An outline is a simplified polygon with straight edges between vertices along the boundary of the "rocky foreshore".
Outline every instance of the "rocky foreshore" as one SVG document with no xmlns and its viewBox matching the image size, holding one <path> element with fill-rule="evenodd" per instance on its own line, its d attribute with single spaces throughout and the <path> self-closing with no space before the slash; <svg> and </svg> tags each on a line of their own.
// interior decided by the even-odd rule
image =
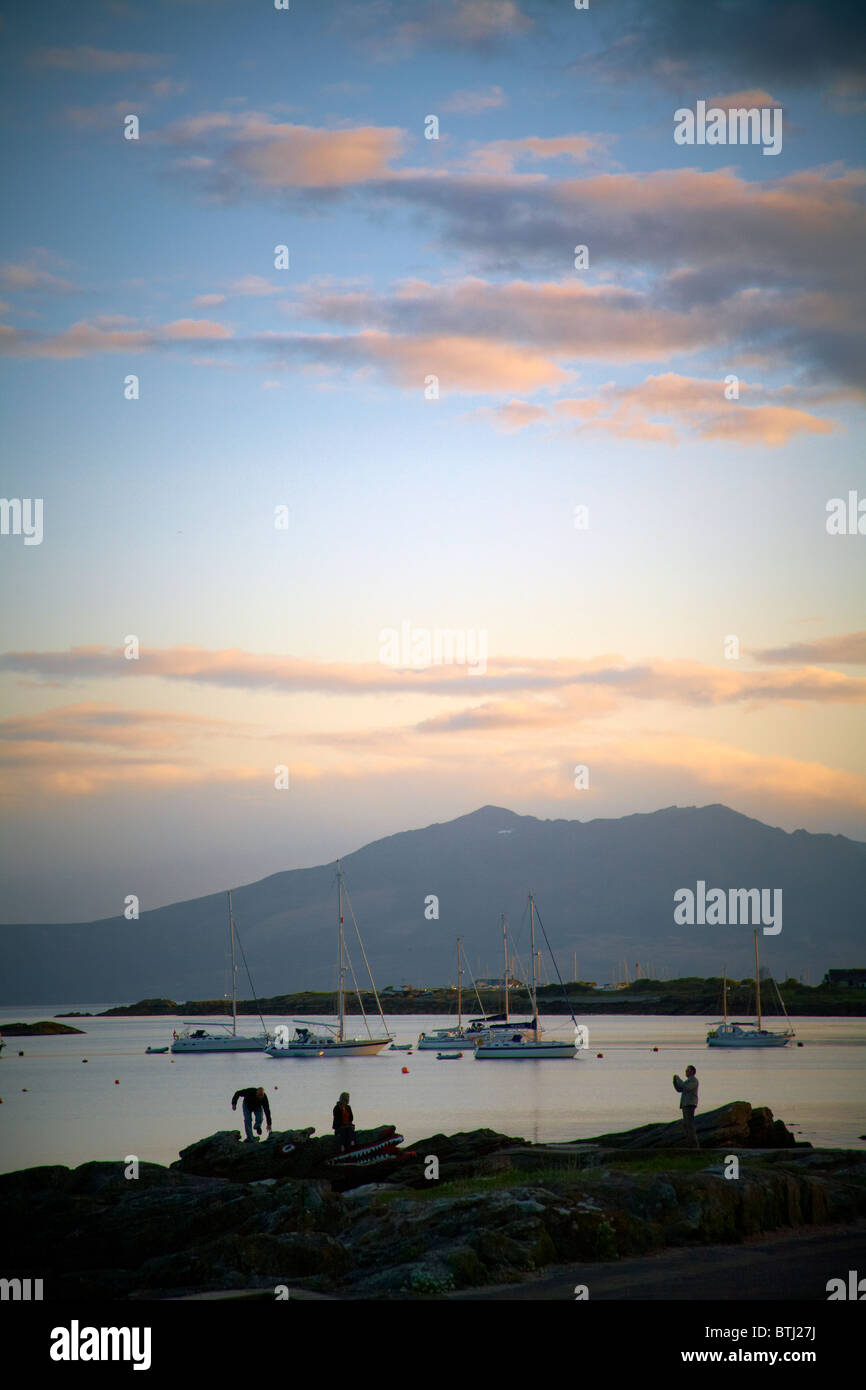
<svg viewBox="0 0 866 1390">
<path fill-rule="evenodd" d="M 731 1243 L 784 1228 L 851 1223 L 866 1216 L 866 1153 L 801 1146 L 769 1110 L 737 1101 L 700 1117 L 701 1152 L 683 1148 L 682 1126 L 660 1125 L 571 1144 L 536 1145 L 488 1130 L 402 1142 L 391 1126 L 357 1133 L 357 1148 L 368 1152 L 367 1163 L 335 1166 L 336 1140 L 308 1129 L 274 1134 L 261 1144 L 244 1144 L 236 1130 L 217 1133 L 188 1146 L 171 1167 L 141 1162 L 135 1175 L 128 1160 L 35 1168 L 0 1176 L 0 1218 L 4 1232 L 4 1267 L 12 1274 L 43 1279 L 45 1299 L 112 1300 L 184 1297 L 208 1291 L 255 1291 L 351 1298 L 433 1296 L 467 1288 L 515 1283 L 548 1266 L 577 1261 L 609 1261 L 677 1246 Z"/>
</svg>

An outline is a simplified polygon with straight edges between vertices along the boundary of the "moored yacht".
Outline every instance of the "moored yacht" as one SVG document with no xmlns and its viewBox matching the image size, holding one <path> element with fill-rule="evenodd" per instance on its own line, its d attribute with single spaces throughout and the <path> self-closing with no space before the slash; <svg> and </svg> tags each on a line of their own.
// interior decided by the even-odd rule
<svg viewBox="0 0 866 1390">
<path fill-rule="evenodd" d="M 313 1058 L 343 1056 L 375 1056 L 393 1040 L 387 1028 L 378 995 L 353 911 L 353 922 L 379 1011 L 382 1028 L 377 1036 L 372 1031 L 355 981 L 355 989 L 367 1033 L 366 1037 L 347 1037 L 345 1030 L 345 973 L 347 964 L 354 975 L 345 940 L 343 905 L 344 886 L 340 860 L 337 864 L 338 896 L 338 941 L 339 947 L 338 988 L 338 1021 L 336 1025 L 313 1023 L 308 1020 L 294 1020 L 297 1025 L 291 1039 L 285 1026 L 277 1027 L 275 1040 L 265 1049 L 270 1058 Z"/>
<path fill-rule="evenodd" d="M 475 1047 L 476 1060 L 532 1059 L 539 1060 L 550 1060 L 560 1058 L 575 1058 L 578 1046 L 575 1040 L 570 1041 L 543 1037 L 543 1031 L 539 1021 L 537 1001 L 537 957 L 535 949 L 535 906 L 534 899 L 531 894 L 529 898 L 532 965 L 530 991 L 533 1019 L 531 1024 L 515 1028 L 505 1024 L 488 1028 Z"/>
<path fill-rule="evenodd" d="M 185 1021 L 183 1032 L 179 1035 L 175 1032 L 171 1048 L 172 1053 L 264 1051 L 270 1040 L 264 1026 L 261 1033 L 253 1035 L 237 1034 L 237 977 L 235 943 L 236 931 L 232 906 L 232 894 L 230 890 L 227 894 L 231 947 L 232 993 L 232 1019 L 230 1029 L 228 1023 L 219 1021 L 203 1026 L 201 1020 Z"/>
<path fill-rule="evenodd" d="M 727 979 L 725 971 L 723 987 L 723 1022 L 707 1033 L 706 1042 L 708 1046 L 719 1048 L 784 1048 L 795 1035 L 777 985 L 776 992 L 788 1025 L 786 1031 L 772 1031 L 762 1027 L 761 1001 L 757 930 L 754 934 L 755 955 L 756 1023 L 732 1022 L 727 1019 Z"/>
<path fill-rule="evenodd" d="M 440 1050 L 454 1045 L 471 1044 L 483 1035 L 484 1020 L 476 1020 L 465 1027 L 462 1023 L 462 962 L 461 939 L 457 938 L 458 963 L 457 983 L 458 1025 L 454 1027 L 432 1030 L 420 1034 L 415 1045 L 416 1050 Z"/>
</svg>

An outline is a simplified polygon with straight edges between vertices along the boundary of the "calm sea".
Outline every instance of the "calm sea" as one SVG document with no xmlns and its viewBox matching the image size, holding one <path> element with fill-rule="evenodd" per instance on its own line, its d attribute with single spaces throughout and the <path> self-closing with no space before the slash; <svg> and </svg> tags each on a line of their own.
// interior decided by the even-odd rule
<svg viewBox="0 0 866 1390">
<path fill-rule="evenodd" d="M 358 1128 L 393 1123 L 409 1142 L 432 1135 L 487 1127 L 532 1141 L 563 1141 L 677 1117 L 679 1101 L 670 1079 L 693 1061 L 699 1073 L 701 1110 L 739 1099 L 767 1106 L 801 1138 L 818 1145 L 861 1147 L 866 1129 L 866 1019 L 806 1018 L 793 1020 L 803 1047 L 731 1053 L 706 1048 L 707 1017 L 578 1016 L 589 1027 L 590 1049 L 574 1061 L 478 1061 L 467 1051 L 461 1061 L 438 1061 L 434 1052 L 406 1054 L 385 1051 L 376 1058 L 274 1060 L 254 1054 L 145 1055 L 145 1047 L 170 1045 L 175 1019 L 156 1018 L 66 1020 L 86 1030 L 83 1036 L 9 1038 L 0 1058 L 0 1171 L 45 1164 L 76 1165 L 92 1159 L 118 1159 L 130 1155 L 161 1163 L 173 1162 L 180 1148 L 217 1130 L 239 1127 L 229 1103 L 236 1088 L 262 1084 L 268 1091 L 276 1129 L 315 1126 L 318 1133 L 329 1133 L 332 1108 L 341 1090 L 349 1090 Z M 457 1019 L 402 1015 L 388 1020 L 398 1042 L 414 1041 L 421 1029 L 447 1027 Z M 101 1009 L 109 1005 L 59 1004 L 0 1010 L 0 1022 L 44 1020 L 69 1009 Z M 545 1030 L 563 1038 L 573 1035 L 569 1019 L 545 1019 Z M 267 1018 L 269 1026 L 286 1020 Z"/>
</svg>

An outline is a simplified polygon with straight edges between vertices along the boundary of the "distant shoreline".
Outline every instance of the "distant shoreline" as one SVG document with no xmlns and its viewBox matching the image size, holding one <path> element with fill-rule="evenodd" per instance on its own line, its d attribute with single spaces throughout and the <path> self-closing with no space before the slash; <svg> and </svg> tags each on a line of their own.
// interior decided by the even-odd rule
<svg viewBox="0 0 866 1390">
<path fill-rule="evenodd" d="M 595 989 L 587 983 L 545 986 L 538 989 L 539 1015 L 561 1015 L 571 1008 L 585 1015 L 721 1016 L 721 979 L 686 978 L 672 981 L 639 980 L 614 991 Z M 795 981 L 785 981 L 779 988 L 790 1017 L 816 1016 L 857 1018 L 866 1016 L 866 990 L 846 989 L 825 985 L 807 986 Z M 189 1017 L 229 1014 L 226 999 L 176 1001 L 166 998 L 147 998 L 131 1004 L 114 1006 L 95 1015 L 76 1012 L 58 1013 L 57 1018 L 150 1016 Z M 240 1015 L 329 1015 L 335 1012 L 334 992 L 306 991 L 238 1002 L 237 1009 Z M 379 997 L 384 1013 L 392 1015 L 457 1015 L 456 990 L 448 986 L 421 990 L 383 991 Z M 752 981 L 728 982 L 728 1016 L 747 1019 L 754 1017 L 754 986 Z M 463 1016 L 501 1013 L 504 1003 L 502 988 L 480 989 L 481 1011 L 476 998 L 469 1004 L 464 993 Z M 509 990 L 509 1007 L 514 1016 L 529 1012 L 528 991 L 515 986 Z M 371 991 L 362 992 L 363 1011 L 377 1013 L 377 1000 Z M 769 990 L 764 1013 L 767 1020 L 781 1015 L 770 1002 Z M 346 1013 L 361 1016 L 355 1000 L 346 999 Z"/>
</svg>

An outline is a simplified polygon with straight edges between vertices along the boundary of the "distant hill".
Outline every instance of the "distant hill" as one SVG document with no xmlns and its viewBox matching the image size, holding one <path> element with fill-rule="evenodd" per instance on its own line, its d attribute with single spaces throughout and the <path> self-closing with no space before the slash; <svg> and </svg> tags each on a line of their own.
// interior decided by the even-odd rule
<svg viewBox="0 0 866 1390">
<path fill-rule="evenodd" d="M 608 982 L 616 962 L 653 962 L 671 975 L 717 976 L 724 966 L 737 978 L 752 974 L 752 941 L 749 926 L 681 926 L 674 923 L 674 892 L 682 887 L 783 889 L 783 928 L 780 936 L 761 935 L 761 962 L 779 979 L 809 971 L 814 984 L 828 968 L 865 965 L 866 845 L 839 835 L 783 832 L 718 804 L 589 821 L 541 820 L 489 805 L 449 822 L 386 837 L 342 858 L 346 881 L 378 986 L 453 981 L 458 934 L 473 972 L 501 973 L 501 912 L 506 911 L 523 961 L 529 956 L 525 906 L 531 888 L 565 979 L 572 975 L 572 952 L 577 951 L 580 979 Z M 62 1000 L 222 997 L 226 987 L 226 909 L 224 892 L 143 913 L 136 923 L 117 917 L 86 924 L 0 926 L 0 992 L 6 1005 Z M 278 873 L 234 891 L 235 915 L 258 995 L 333 987 L 336 953 L 336 882 L 334 864 Z M 348 940 L 359 982 L 364 983 L 362 963 L 347 910 Z M 425 898 L 439 898 L 439 920 L 425 918 Z M 241 966 L 238 993 L 250 994 Z"/>
</svg>

